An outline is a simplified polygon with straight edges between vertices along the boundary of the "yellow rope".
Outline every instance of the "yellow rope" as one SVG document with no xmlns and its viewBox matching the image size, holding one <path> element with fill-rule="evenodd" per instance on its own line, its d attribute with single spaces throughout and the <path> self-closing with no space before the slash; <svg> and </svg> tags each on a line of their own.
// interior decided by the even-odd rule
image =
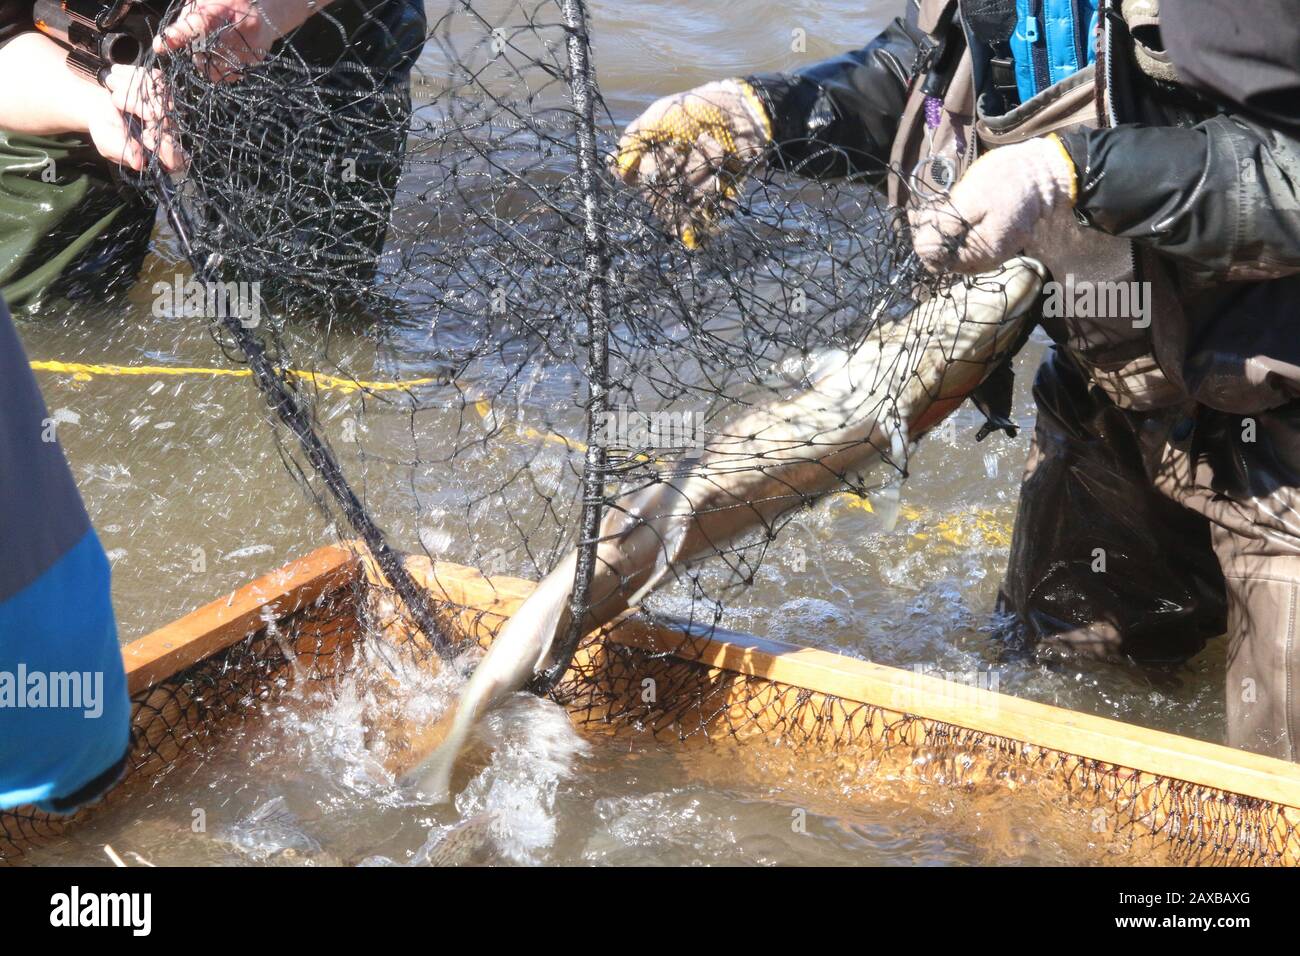
<svg viewBox="0 0 1300 956">
<path fill-rule="evenodd" d="M 924 520 L 928 530 L 914 532 L 912 537 L 925 542 L 933 534 L 939 541 L 952 546 L 963 547 L 979 544 L 997 547 L 1010 546 L 1010 525 L 990 510 L 984 509 L 938 516 L 906 505 L 900 515 L 909 521 Z M 69 375 L 76 381 L 87 381 L 96 376 L 174 376 L 197 375 L 216 377 L 245 378 L 251 376 L 250 369 L 170 366 L 132 366 L 37 360 L 29 362 L 33 370 Z M 369 391 L 397 391 L 441 382 L 433 377 L 394 381 L 368 381 L 349 379 L 306 370 L 287 370 L 288 375 L 310 382 L 321 389 L 338 391 L 345 394 L 361 389 Z M 586 453 L 585 443 L 531 427 L 516 427 L 516 433 L 522 437 L 562 446 L 574 453 Z M 849 508 L 858 508 L 872 514 L 874 509 L 869 498 L 836 496 L 836 501 Z M 484 399 L 474 403 L 476 410 L 485 421 L 493 414 L 491 404 Z M 637 455 L 638 460 L 650 461 L 649 456 Z"/>
<path fill-rule="evenodd" d="M 71 375 L 74 381 L 87 381 L 96 376 L 195 376 L 243 378 L 252 376 L 251 370 L 244 368 L 224 368 L 169 366 L 130 366 L 106 364 L 73 363 L 49 360 L 30 361 L 32 370 Z M 307 370 L 285 370 L 289 376 L 309 382 L 321 389 L 339 391 L 346 394 L 360 389 L 373 392 L 402 391 L 418 386 L 439 383 L 439 379 L 429 377 L 395 381 L 370 381 L 350 379 Z"/>
<path fill-rule="evenodd" d="M 532 427 L 520 427 L 516 425 L 515 430 L 517 434 L 523 437 L 548 443 L 561 445 L 573 452 L 585 454 L 587 447 L 585 443 L 565 437 L 556 433 L 544 432 Z M 475 402 L 475 408 L 485 422 L 493 417 L 493 411 L 490 401 L 481 399 Z"/>
</svg>

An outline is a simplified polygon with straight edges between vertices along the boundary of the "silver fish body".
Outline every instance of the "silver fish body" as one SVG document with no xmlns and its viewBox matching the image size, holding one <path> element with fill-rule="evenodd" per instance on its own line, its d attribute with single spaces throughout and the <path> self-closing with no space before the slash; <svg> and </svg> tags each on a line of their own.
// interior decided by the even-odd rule
<svg viewBox="0 0 1300 956">
<path fill-rule="evenodd" d="M 712 439 L 705 454 L 679 463 L 670 474 L 633 492 L 605 513 L 585 629 L 595 629 L 637 603 L 679 569 L 721 552 L 761 528 L 774 528 L 783 516 L 832 493 L 884 461 L 903 472 L 908 446 L 957 408 L 1021 337 L 1046 273 L 1037 261 L 1018 257 L 997 271 L 965 280 L 921 304 L 900 320 L 877 324 L 863 343 L 796 396 L 749 412 Z M 567 632 L 576 553 L 570 553 L 543 581 L 505 625 L 466 686 L 440 747 L 410 778 L 426 796 L 441 800 L 449 793 L 452 771 L 477 719 L 504 696 L 522 689 L 537 672 L 548 666 L 556 637 Z"/>
</svg>

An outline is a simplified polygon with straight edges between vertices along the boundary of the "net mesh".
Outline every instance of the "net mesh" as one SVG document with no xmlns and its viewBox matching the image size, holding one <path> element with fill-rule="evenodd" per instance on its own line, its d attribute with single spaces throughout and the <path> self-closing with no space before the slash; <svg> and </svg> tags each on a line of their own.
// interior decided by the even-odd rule
<svg viewBox="0 0 1300 956">
<path fill-rule="evenodd" d="M 205 659 L 132 693 L 132 726 L 130 750 L 122 781 L 99 804 L 70 816 L 55 816 L 28 806 L 0 814 L 0 862 L 19 862 L 32 847 L 50 843 L 103 807 L 125 800 L 163 777 L 184 760 L 218 743 L 223 730 L 258 713 L 260 704 L 277 699 L 291 681 L 330 682 L 346 672 L 354 659 L 361 627 L 352 596 L 333 591 L 307 607 L 281 619 L 270 620 L 261 628 Z"/>
<path fill-rule="evenodd" d="M 1293 865 L 1300 851 L 1300 822 L 1295 808 L 1042 747 L 706 663 L 707 632 L 670 626 L 655 630 L 672 651 L 646 650 L 611 630 L 587 642 L 554 693 L 584 730 L 639 741 L 658 740 L 678 746 L 700 745 L 724 750 L 733 780 L 747 775 L 835 779 L 847 765 L 850 775 L 889 778 L 906 793 L 937 785 L 970 791 L 991 788 L 1032 794 L 1100 831 L 1107 858 L 1114 862 L 1225 865 Z M 200 758 L 237 724 L 257 717 L 295 685 L 332 686 L 366 660 L 366 643 L 384 639 L 395 652 L 412 649 L 393 628 L 391 594 L 353 563 L 354 573 L 295 612 L 274 618 L 230 646 L 133 694 L 132 748 L 125 779 L 103 802 L 112 806 L 160 783 L 186 759 Z M 69 817 L 53 817 L 30 808 L 0 814 L 0 861 L 20 864 L 30 849 L 55 840 L 103 806 Z M 505 622 L 502 613 L 481 609 L 439 618 L 443 628 L 487 640 Z M 524 583 L 500 577 L 495 584 L 501 591 L 528 590 Z M 648 677 L 658 685 L 654 701 L 647 701 L 643 691 Z"/>
<path fill-rule="evenodd" d="M 413 657 L 451 656 L 482 637 L 481 618 L 420 587 L 405 570 L 401 553 L 533 579 L 558 569 L 573 578 L 555 668 L 539 684 L 586 723 L 680 739 L 734 740 L 756 733 L 815 752 L 854 753 L 865 763 L 927 753 L 926 771 L 961 783 L 969 766 L 990 774 L 1038 773 L 1118 810 L 1124 827 L 1159 837 L 1185 859 L 1273 863 L 1294 854 L 1294 826 L 1285 808 L 1168 781 L 705 665 L 690 652 L 737 588 L 752 582 L 769 545 L 798 510 L 835 493 L 888 500 L 916 440 L 1012 351 L 1021 334 L 968 305 L 979 291 L 997 297 L 1004 280 L 959 285 L 924 272 L 878 187 L 890 171 L 819 143 L 803 149 L 808 168 L 782 169 L 761 153 L 708 170 L 716 197 L 701 213 L 715 235 L 689 249 L 672 226 L 690 191 L 680 176 L 627 185 L 610 172 L 621 125 L 601 97 L 586 11 L 580 0 L 433 0 L 336 0 L 253 64 L 237 23 L 206 37 L 198 49 L 153 62 L 165 91 L 165 128 L 189 157 L 184 172 L 167 172 L 155 156 L 137 184 L 167 219 L 153 251 L 179 271 L 170 310 L 207 319 L 232 362 L 248 363 L 270 410 L 285 465 L 333 520 L 340 540 L 361 539 L 380 566 L 379 583 L 357 583 L 137 695 L 131 777 L 148 781 L 295 675 L 328 679 L 353 666 L 355 642 L 380 629 L 369 613 L 380 604 L 408 620 L 396 631 Z M 601 640 L 579 650 L 578 638 L 622 610 L 650 584 L 676 588 L 692 624 L 677 648 L 652 654 Z M 0 815 L 6 859 L 64 825 L 33 811 Z M 648 673 L 660 681 L 659 705 L 646 707 L 634 692 Z M 629 530 L 650 529 L 633 561 Z M 813 170 L 859 171 L 827 180 Z"/>
<path fill-rule="evenodd" d="M 233 358 L 261 349 L 353 489 L 400 549 L 533 576 L 548 572 L 567 548 L 579 547 L 578 588 L 589 578 L 602 515 L 635 509 L 682 462 L 711 461 L 725 473 L 764 467 L 764 457 L 821 460 L 834 433 L 893 413 L 880 386 L 915 356 L 898 353 L 893 366 L 870 368 L 854 402 L 815 386 L 937 282 L 920 269 L 878 193 L 861 183 L 758 174 L 762 156 L 725 175 L 746 186 L 729 203 L 727 227 L 702 248 L 687 249 L 656 212 L 683 202 L 682 184 L 671 177 L 640 190 L 623 186 L 608 171 L 618 131 L 595 86 L 582 6 L 563 3 L 453 3 L 426 22 L 415 5 L 340 0 L 309 21 L 312 30 L 231 81 L 241 38 L 209 37 L 206 58 L 178 56 L 163 64 L 173 133 L 190 158 L 182 176 L 152 172 L 187 240 L 177 252 L 216 286 L 256 285 L 258 315 L 214 326 Z M 866 491 L 903 471 L 906 446 L 875 448 L 887 462 L 879 473 L 843 467 L 828 487 L 793 487 L 717 547 L 718 581 L 692 583 L 698 599 L 720 600 L 728 584 L 749 579 L 782 518 L 830 490 Z M 798 394 L 808 403 L 838 403 L 817 423 L 754 455 L 752 435 L 733 432 L 735 422 Z M 340 534 L 369 536 L 292 422 L 283 442 L 288 465 L 337 517 Z M 299 368 L 358 383 L 355 390 L 323 389 Z M 858 445 L 880 442 L 868 427 Z"/>
</svg>

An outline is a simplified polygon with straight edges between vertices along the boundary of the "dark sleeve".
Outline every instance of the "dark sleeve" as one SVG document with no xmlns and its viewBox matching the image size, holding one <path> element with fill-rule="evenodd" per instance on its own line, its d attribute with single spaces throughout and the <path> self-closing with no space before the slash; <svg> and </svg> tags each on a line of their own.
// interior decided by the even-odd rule
<svg viewBox="0 0 1300 956">
<path fill-rule="evenodd" d="M 1181 80 L 1231 108 L 1275 128 L 1300 137 L 1300 5 L 1294 0 L 1250 0 L 1248 7 L 1219 0 L 1161 0 L 1161 39 Z"/>
<path fill-rule="evenodd" d="M 1188 264 L 1201 273 L 1224 279 L 1269 279 L 1300 272 L 1300 139 L 1238 117 L 1220 115 L 1190 128 L 1125 125 L 1109 129 L 1072 132 L 1062 137 L 1079 173 L 1078 215 L 1084 222 L 1107 233 L 1138 241 Z"/>
<path fill-rule="evenodd" d="M 873 181 L 883 177 L 923 35 L 915 25 L 914 14 L 896 20 L 865 47 L 801 69 L 793 73 L 767 74 L 746 77 L 767 106 L 773 129 L 777 166 L 813 178 L 834 178 L 858 173 Z"/>
<path fill-rule="evenodd" d="M 0 0 L 0 47 L 21 33 L 34 31 L 35 27 L 33 15 L 34 0 Z"/>
<path fill-rule="evenodd" d="M 329 66 L 345 60 L 362 64 L 370 70 L 381 72 L 386 79 L 406 77 L 422 48 L 427 31 L 426 15 L 421 0 L 330 0 L 329 4 L 318 4 L 319 9 L 284 41 L 310 64 Z"/>
</svg>

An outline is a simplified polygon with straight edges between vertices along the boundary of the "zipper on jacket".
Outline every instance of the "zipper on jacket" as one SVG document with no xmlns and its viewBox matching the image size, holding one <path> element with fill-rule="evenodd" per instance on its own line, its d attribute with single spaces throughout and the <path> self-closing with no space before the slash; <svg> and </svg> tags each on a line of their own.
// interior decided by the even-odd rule
<svg viewBox="0 0 1300 956">
<path fill-rule="evenodd" d="M 1097 67 L 1101 69 L 1104 78 L 1105 98 L 1105 125 L 1112 128 L 1120 124 L 1115 104 L 1114 87 L 1114 16 L 1118 15 L 1112 8 L 1112 0 L 1100 0 L 1099 11 L 1104 20 L 1101 48 L 1098 59 Z M 1140 282 L 1140 266 L 1136 243 L 1132 240 L 1128 240 L 1128 248 L 1133 282 Z M 1151 351 L 1152 359 L 1156 366 L 1166 378 L 1172 381 L 1162 367 L 1153 344 Z M 1152 343 L 1152 333 L 1149 327 L 1143 331 L 1147 341 Z"/>
<path fill-rule="evenodd" d="M 1071 9 L 1077 69 L 1081 70 L 1086 67 L 1088 60 L 1088 47 L 1090 39 L 1087 34 L 1090 18 L 1085 16 L 1088 8 L 1079 0 L 1075 0 L 1071 4 Z"/>
<path fill-rule="evenodd" d="M 1103 71 L 1105 95 L 1105 124 L 1111 128 L 1118 125 L 1116 113 L 1114 92 L 1113 21 L 1111 0 L 1101 0 L 1104 19 L 1102 54 L 1103 61 L 1100 65 Z"/>
<path fill-rule="evenodd" d="M 1052 85 L 1048 60 L 1046 25 L 1043 18 L 1045 0 L 1031 0 L 1029 7 L 1029 15 L 1026 22 L 1026 39 L 1030 46 L 1032 70 L 1034 78 L 1035 94 L 1040 92 Z"/>
</svg>

